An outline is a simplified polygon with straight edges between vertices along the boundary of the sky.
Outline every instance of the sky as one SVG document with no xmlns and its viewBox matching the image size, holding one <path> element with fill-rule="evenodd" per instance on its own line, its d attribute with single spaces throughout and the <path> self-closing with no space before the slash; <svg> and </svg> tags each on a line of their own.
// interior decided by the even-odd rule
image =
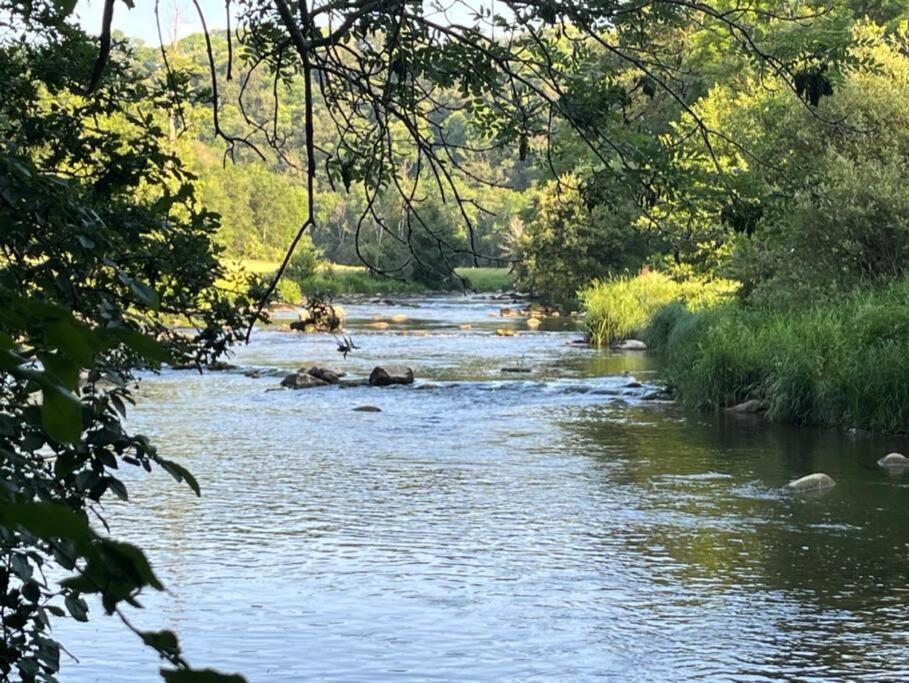
<svg viewBox="0 0 909 683">
<path fill-rule="evenodd" d="M 134 0 L 135 7 L 130 9 L 123 0 L 116 0 L 114 7 L 113 29 L 151 45 L 159 45 L 154 9 L 156 0 Z M 196 10 L 191 0 L 158 0 L 162 34 L 166 44 L 200 31 L 202 27 Z M 102 21 L 103 0 L 77 0 L 75 14 L 86 31 L 93 34 L 99 34 Z M 198 0 L 209 30 L 226 29 L 225 0 Z M 450 9 L 447 18 L 458 22 L 470 22 L 471 7 L 495 2 L 492 0 L 442 0 Z M 424 7 L 428 7 L 428 0 L 424 0 Z"/>
<path fill-rule="evenodd" d="M 131 9 L 121 0 L 117 0 L 114 6 L 113 29 L 121 31 L 131 37 L 138 38 L 146 43 L 154 45 L 159 44 L 154 11 L 155 4 L 154 0 L 135 0 L 135 7 Z M 193 3 L 186 0 L 159 0 L 159 10 L 161 18 L 161 28 L 166 42 L 170 42 L 175 37 L 179 39 L 201 30 L 201 25 Z M 78 0 L 75 12 L 82 26 L 90 33 L 96 34 L 100 32 L 103 4 L 103 0 Z M 198 0 L 210 30 L 224 29 L 226 25 L 224 0 Z M 174 22 L 175 15 L 177 19 L 176 28 Z M 173 35 L 175 29 L 177 36 Z"/>
</svg>

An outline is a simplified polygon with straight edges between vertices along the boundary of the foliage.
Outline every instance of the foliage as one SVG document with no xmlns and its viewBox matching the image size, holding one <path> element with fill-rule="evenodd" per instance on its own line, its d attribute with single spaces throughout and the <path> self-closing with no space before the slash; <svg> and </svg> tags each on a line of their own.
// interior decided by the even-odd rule
<svg viewBox="0 0 909 683">
<path fill-rule="evenodd" d="M 224 293 L 214 284 L 223 275 L 213 238 L 218 218 L 198 206 L 186 170 L 163 146 L 155 112 L 167 109 L 170 95 L 138 78 L 128 67 L 131 55 L 114 50 L 92 96 L 86 98 L 84 82 L 96 54 L 94 42 L 67 22 L 71 3 L 1 3 L 0 10 L 16 31 L 5 31 L 0 39 L 0 78 L 5 96 L 0 103 L 0 124 L 5 142 L 0 154 L 0 608 L 3 636 L 0 648 L 0 675 L 5 680 L 56 680 L 62 646 L 51 637 L 51 623 L 67 614 L 80 622 L 89 619 L 86 596 L 97 595 L 105 612 L 117 615 L 172 668 L 162 672 L 166 678 L 182 680 L 239 680 L 189 669 L 174 633 L 138 631 L 123 617 L 122 606 L 135 606 L 142 590 L 163 588 L 140 548 L 99 535 L 89 524 L 90 515 L 103 520 L 102 504 L 112 497 L 127 500 L 129 491 L 117 471 L 122 467 L 160 468 L 199 494 L 200 486 L 184 467 L 163 457 L 145 435 L 129 433 L 124 423 L 137 370 L 155 370 L 164 362 L 207 362 L 221 355 L 255 317 L 249 310 L 251 292 Z M 164 322 L 173 314 L 186 317 L 196 332 L 185 336 L 168 329 Z M 56 588 L 45 577 L 64 571 L 73 573 Z"/>
<path fill-rule="evenodd" d="M 727 280 L 687 280 L 679 282 L 660 272 L 647 270 L 636 276 L 620 276 L 604 281 L 595 281 L 579 293 L 587 315 L 585 324 L 588 338 L 599 346 L 645 332 L 662 310 L 674 303 L 683 304 L 691 310 L 704 310 L 713 308 L 730 299 L 737 289 L 737 283 Z"/>
<path fill-rule="evenodd" d="M 557 181 L 550 181 L 539 192 L 530 217 L 518 241 L 516 284 L 521 289 L 535 293 L 548 302 L 564 307 L 574 306 L 577 291 L 592 279 L 629 268 L 638 269 L 643 262 L 645 251 L 641 234 L 633 229 L 632 224 L 636 211 L 630 204 L 609 207 L 601 204 L 591 212 L 582 195 L 578 176 L 565 174 Z"/>
<path fill-rule="evenodd" d="M 700 193 L 665 209 L 674 211 L 675 220 L 693 226 L 705 245 L 713 245 L 709 267 L 743 281 L 743 294 L 761 305 L 834 296 L 864 282 L 903 276 L 909 257 L 909 204 L 902 189 L 905 161 L 909 151 L 909 114 L 901 104 L 909 95 L 909 29 L 904 22 L 902 29 L 887 34 L 873 24 L 856 27 L 850 55 L 854 66 L 842 74 L 834 95 L 823 99 L 816 108 L 806 108 L 780 88 L 768 88 L 765 80 L 753 77 L 717 87 L 695 107 L 704 121 L 714 129 L 725 131 L 728 141 L 713 146 L 720 168 L 711 171 L 712 160 L 703 156 L 689 166 L 713 190 L 713 200 Z M 691 262 L 707 262 L 691 249 L 684 256 Z"/>
<path fill-rule="evenodd" d="M 717 408 L 754 398 L 763 402 L 771 419 L 802 424 L 864 428 L 873 430 L 904 433 L 909 430 L 909 318 L 909 281 L 903 280 L 882 289 L 861 288 L 833 304 L 802 306 L 784 310 L 746 307 L 732 304 L 697 312 L 680 306 L 669 307 L 655 317 L 649 334 L 665 362 L 665 374 L 680 399 L 691 406 Z"/>
</svg>

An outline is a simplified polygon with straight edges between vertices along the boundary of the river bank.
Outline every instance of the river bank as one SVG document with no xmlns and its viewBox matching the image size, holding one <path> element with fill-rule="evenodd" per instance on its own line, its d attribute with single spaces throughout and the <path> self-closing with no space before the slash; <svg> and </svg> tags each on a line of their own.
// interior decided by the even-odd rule
<svg viewBox="0 0 909 683">
<path fill-rule="evenodd" d="M 700 302 L 644 284 L 632 289 L 626 284 L 600 287 L 588 308 L 587 332 L 596 340 L 607 339 L 601 331 L 614 330 L 643 339 L 662 361 L 663 375 L 677 398 L 689 407 L 717 410 L 753 400 L 770 420 L 797 424 L 894 433 L 909 432 L 909 281 L 883 288 L 858 290 L 829 302 L 776 309 L 745 307 L 728 295 Z"/>
</svg>

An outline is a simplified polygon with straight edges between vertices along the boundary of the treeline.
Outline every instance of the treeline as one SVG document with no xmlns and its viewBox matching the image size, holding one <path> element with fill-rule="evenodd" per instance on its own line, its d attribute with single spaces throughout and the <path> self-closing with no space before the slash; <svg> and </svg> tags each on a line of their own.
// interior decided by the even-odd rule
<svg viewBox="0 0 909 683">
<path fill-rule="evenodd" d="M 302 124 L 303 90 L 298 74 L 276 82 L 266 73 L 250 70 L 240 55 L 234 57 L 235 76 L 227 80 L 228 46 L 225 32 L 209 35 L 219 79 L 218 122 L 223 137 L 213 127 L 209 64 L 205 36 L 193 35 L 168 46 L 168 66 L 179 75 L 181 88 L 194 95 L 182 103 L 182 115 L 174 114 L 166 124 L 172 147 L 197 177 L 196 188 L 201 203 L 221 217 L 217 238 L 229 259 L 277 260 L 282 256 L 306 216 L 305 135 Z M 300 263 L 325 261 L 337 264 L 368 265 L 370 269 L 430 286 L 451 285 L 453 269 L 462 266 L 508 266 L 514 257 L 515 235 L 532 202 L 532 185 L 541 173 L 531 160 L 521 161 L 512 149 L 491 148 L 483 153 L 470 152 L 470 142 L 483 136 L 463 112 L 440 109 L 437 122 L 460 169 L 460 203 L 442 195 L 430 178 L 419 188 L 421 226 L 408 219 L 407 205 L 394 187 L 379 187 L 374 197 L 360 185 L 319 173 L 316 182 L 316 221 L 297 249 Z M 168 78 L 159 50 L 135 45 L 136 60 L 151 82 Z M 335 146 L 335 125 L 321 101 L 316 105 L 315 142 L 320 151 Z M 247 143 L 226 140 L 233 132 L 254 130 Z M 413 169 L 401 168 L 402 177 L 414 173 Z"/>
</svg>

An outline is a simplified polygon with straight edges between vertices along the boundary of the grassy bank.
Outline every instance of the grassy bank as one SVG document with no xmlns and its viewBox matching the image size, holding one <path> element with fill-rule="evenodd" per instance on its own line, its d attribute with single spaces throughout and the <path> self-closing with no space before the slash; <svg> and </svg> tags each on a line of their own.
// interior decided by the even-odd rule
<svg viewBox="0 0 909 683">
<path fill-rule="evenodd" d="M 369 274 L 365 267 L 326 263 L 321 263 L 314 275 L 296 282 L 286 276 L 279 285 L 278 292 L 282 301 L 297 302 L 308 293 L 329 293 L 333 296 L 351 295 L 356 294 L 378 296 L 404 295 L 426 292 L 427 286 L 411 281 L 401 281 Z M 512 275 L 507 268 L 457 268 L 456 273 L 468 281 L 469 289 L 482 292 L 511 289 L 513 282 Z M 280 263 L 266 260 L 231 260 L 227 262 L 229 270 L 266 275 L 274 274 Z"/>
<path fill-rule="evenodd" d="M 691 310 L 702 310 L 714 307 L 725 301 L 730 300 L 738 285 L 730 280 L 695 281 L 679 282 L 660 272 L 653 271 L 634 276 L 626 276 L 596 281 L 578 293 L 586 313 L 586 333 L 589 340 L 600 347 L 618 340 L 641 336 L 653 318 L 662 308 L 675 302 L 681 302 Z"/>
<path fill-rule="evenodd" d="M 760 399 L 772 420 L 808 425 L 852 427 L 884 432 L 903 433 L 909 431 L 909 280 L 883 289 L 862 289 L 827 303 L 776 310 L 746 308 L 734 301 L 698 308 L 678 300 L 652 308 L 644 327 L 635 330 L 662 359 L 664 377 L 682 402 L 696 408 L 722 408 L 750 399 Z"/>
</svg>

